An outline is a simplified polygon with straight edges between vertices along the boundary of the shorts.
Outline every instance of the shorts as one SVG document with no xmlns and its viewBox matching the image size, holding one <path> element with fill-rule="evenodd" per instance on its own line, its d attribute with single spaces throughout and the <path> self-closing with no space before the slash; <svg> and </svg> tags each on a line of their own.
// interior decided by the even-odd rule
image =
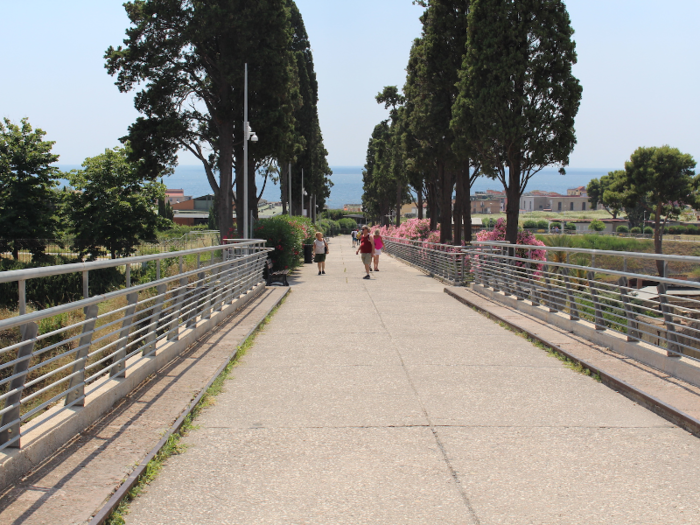
<svg viewBox="0 0 700 525">
<path fill-rule="evenodd" d="M 382 251 L 382 249 L 375 249 L 375 256 L 377 256 L 381 255 Z"/>
<path fill-rule="evenodd" d="M 325 262 L 326 258 L 326 254 L 315 254 L 314 261 L 316 263 Z"/>
<path fill-rule="evenodd" d="M 366 265 L 370 265 L 372 261 L 372 254 L 370 253 L 360 253 L 361 257 L 362 263 Z"/>
</svg>

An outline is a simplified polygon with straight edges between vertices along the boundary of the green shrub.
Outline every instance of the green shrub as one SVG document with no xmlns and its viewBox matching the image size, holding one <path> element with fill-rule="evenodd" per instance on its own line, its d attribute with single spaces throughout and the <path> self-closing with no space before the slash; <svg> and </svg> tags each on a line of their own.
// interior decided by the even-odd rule
<svg viewBox="0 0 700 525">
<path fill-rule="evenodd" d="M 697 235 L 698 233 L 698 228 L 694 225 L 687 225 L 686 228 L 686 234 L 693 235 Z"/>
<path fill-rule="evenodd" d="M 584 249 L 592 249 L 633 252 L 651 252 L 653 244 L 651 240 L 643 239 L 637 239 L 628 237 L 604 236 L 592 234 L 576 235 L 577 236 L 556 235 L 542 236 L 541 240 L 551 247 L 561 246 Z"/>
<path fill-rule="evenodd" d="M 337 221 L 341 230 L 346 231 L 350 231 L 357 228 L 357 223 L 354 219 L 350 218 L 343 218 Z"/>
<path fill-rule="evenodd" d="M 678 235 L 686 233 L 686 227 L 681 225 L 673 225 L 668 228 L 668 233 L 675 235 Z"/>
<path fill-rule="evenodd" d="M 555 221 L 550 223 L 550 229 L 558 228 L 561 229 L 561 223 Z"/>
<path fill-rule="evenodd" d="M 630 233 L 637 234 L 641 234 L 642 230 L 640 227 L 633 227 L 630 229 Z"/>
<path fill-rule="evenodd" d="M 597 220 L 593 220 L 589 225 L 589 230 L 595 231 L 598 232 L 605 230 L 605 224 L 601 221 Z"/>
<path fill-rule="evenodd" d="M 570 231 L 575 231 L 576 229 L 576 225 L 573 223 L 566 223 L 564 227 L 565 230 Z"/>
<path fill-rule="evenodd" d="M 623 225 L 619 225 L 618 227 L 617 225 L 616 231 L 619 233 L 629 233 L 629 229 L 628 226 Z"/>
<path fill-rule="evenodd" d="M 325 219 L 329 219 L 335 221 L 340 221 L 347 212 L 341 209 L 330 209 L 324 210 L 321 214 L 321 218 Z"/>
<path fill-rule="evenodd" d="M 532 220 L 525 220 L 523 223 L 523 228 L 530 229 L 534 229 L 538 227 L 537 222 L 538 221 Z"/>
<path fill-rule="evenodd" d="M 646 226 L 644 229 L 644 234 L 652 234 L 654 233 L 654 229 L 650 226 Z"/>
<path fill-rule="evenodd" d="M 547 230 L 549 227 L 549 221 L 545 220 L 540 220 L 536 222 L 538 230 L 539 229 L 542 229 Z"/>
<path fill-rule="evenodd" d="M 262 219 L 257 222 L 254 229 L 254 237 L 266 240 L 266 246 L 274 248 L 269 257 L 273 264 L 273 271 L 297 268 L 302 262 L 303 253 L 302 244 L 309 236 L 313 237 L 315 230 L 310 219 L 295 216 L 281 215 L 270 218 Z"/>
</svg>

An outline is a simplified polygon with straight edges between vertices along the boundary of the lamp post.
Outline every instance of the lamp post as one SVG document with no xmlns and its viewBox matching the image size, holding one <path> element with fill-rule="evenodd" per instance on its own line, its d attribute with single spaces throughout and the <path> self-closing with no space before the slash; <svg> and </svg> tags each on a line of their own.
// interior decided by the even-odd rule
<svg viewBox="0 0 700 525">
<path fill-rule="evenodd" d="M 245 66 L 244 83 L 244 148 L 243 171 L 244 169 L 243 223 L 243 238 L 246 239 L 250 237 L 249 228 L 249 214 L 248 193 L 249 189 L 248 172 L 248 141 L 258 142 L 258 136 L 251 130 L 248 120 L 248 71 L 246 62 Z"/>
</svg>

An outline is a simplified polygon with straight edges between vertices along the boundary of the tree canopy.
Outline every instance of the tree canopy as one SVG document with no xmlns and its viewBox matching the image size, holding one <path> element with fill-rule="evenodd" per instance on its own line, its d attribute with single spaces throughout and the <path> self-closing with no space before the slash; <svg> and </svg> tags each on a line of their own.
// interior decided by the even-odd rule
<svg viewBox="0 0 700 525">
<path fill-rule="evenodd" d="M 696 164 L 692 156 L 681 152 L 676 148 L 665 145 L 661 147 L 639 147 L 625 164 L 624 178 L 620 183 L 623 203 L 627 206 L 635 206 L 642 202 L 647 204 L 654 218 L 654 244 L 656 253 L 662 253 L 662 238 L 663 226 L 668 218 L 679 214 L 681 207 L 689 206 L 700 210 L 700 176 L 696 176 L 694 171 Z M 659 274 L 663 276 L 663 261 L 656 261 Z"/>
<path fill-rule="evenodd" d="M 232 197 L 238 210 L 242 209 L 243 167 L 243 113 L 244 63 L 249 65 L 249 119 L 260 140 L 250 148 L 249 196 L 250 209 L 257 210 L 255 168 L 269 158 L 292 158 L 295 144 L 294 111 L 301 105 L 287 0 L 260 0 L 252 3 L 241 0 L 216 0 L 208 3 L 191 0 L 141 0 L 124 3 L 132 27 L 128 28 L 124 47 L 110 47 L 105 54 L 107 70 L 118 77 L 116 83 L 122 93 L 138 89 L 134 106 L 143 115 L 129 129 L 128 139 L 131 144 L 131 160 L 141 160 L 138 167 L 153 179 L 174 166 L 180 149 L 186 149 L 202 162 L 210 185 L 218 201 L 218 221 L 222 237 L 228 235 L 232 224 Z M 235 194 L 233 180 L 233 167 L 236 171 Z M 238 221 L 238 231 L 242 234 L 242 221 Z"/>
<path fill-rule="evenodd" d="M 619 170 L 610 172 L 599 179 L 595 178 L 591 180 L 587 186 L 587 193 L 592 209 L 596 209 L 600 204 L 615 219 L 619 213 L 623 210 L 623 205 L 620 193 L 615 190 L 616 186 L 614 186 L 615 182 L 620 180 L 621 177 L 624 178 L 624 171 Z"/>
<path fill-rule="evenodd" d="M 42 140 L 47 133 L 38 128 L 33 129 L 27 118 L 22 119 L 18 126 L 6 118 L 0 124 L 0 230 L 0 252 L 11 251 L 14 258 L 18 258 L 19 250 L 29 249 L 36 258 L 43 254 L 45 244 L 44 240 L 53 238 L 57 229 L 56 210 L 56 193 L 52 190 L 58 185 L 59 172 L 58 168 L 50 165 L 58 161 L 59 156 L 52 153 L 54 142 Z"/>
<path fill-rule="evenodd" d="M 117 147 L 97 156 L 85 159 L 82 170 L 74 170 L 65 174 L 75 192 L 69 196 L 69 210 L 70 230 L 75 236 L 74 246 L 84 256 L 94 259 L 106 251 L 113 258 L 130 255 L 140 242 L 154 240 L 159 226 L 167 220 L 158 215 L 157 204 L 165 198 L 164 184 L 143 178 L 143 173 L 136 164 L 129 161 L 128 148 Z"/>
<path fill-rule="evenodd" d="M 520 198 L 529 180 L 544 167 L 554 165 L 566 166 L 575 143 L 574 122 L 581 101 L 582 88 L 572 73 L 572 66 L 577 60 L 569 16 L 562 0 L 522 0 L 514 3 L 501 0 L 472 0 L 469 11 L 466 50 L 460 73 L 459 92 L 454 109 L 453 127 L 472 148 L 485 172 L 501 181 L 507 194 L 507 241 L 516 243 Z"/>
</svg>

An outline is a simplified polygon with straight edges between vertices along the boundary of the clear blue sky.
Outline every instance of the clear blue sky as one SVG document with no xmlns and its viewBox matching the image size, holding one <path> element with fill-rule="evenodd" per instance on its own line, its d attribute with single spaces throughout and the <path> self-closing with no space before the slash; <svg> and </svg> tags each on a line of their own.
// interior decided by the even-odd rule
<svg viewBox="0 0 700 525">
<path fill-rule="evenodd" d="M 573 168 L 619 168 L 636 147 L 669 144 L 700 158 L 698 124 L 700 115 L 699 78 L 700 43 L 694 30 L 700 15 L 699 0 L 624 0 L 567 0 L 580 59 L 574 70 L 584 88 L 582 105 L 576 121 L 578 144 L 570 160 Z M 0 0 L 0 19 L 4 28 L 0 35 L 0 116 L 16 121 L 27 115 L 32 125 L 46 130 L 64 164 L 80 164 L 84 158 L 116 145 L 136 116 L 131 94 L 121 95 L 104 69 L 103 53 L 108 46 L 121 43 L 127 23 L 121 0 Z M 374 96 L 385 85 L 403 85 L 410 44 L 420 34 L 420 8 L 407 0 L 356 0 L 350 3 L 333 0 L 297 0 L 310 36 L 320 88 L 319 113 L 331 166 L 363 165 L 367 141 L 374 125 L 385 117 L 385 111 L 375 103 Z M 196 164 L 196 160 L 183 154 L 182 164 Z"/>
</svg>

